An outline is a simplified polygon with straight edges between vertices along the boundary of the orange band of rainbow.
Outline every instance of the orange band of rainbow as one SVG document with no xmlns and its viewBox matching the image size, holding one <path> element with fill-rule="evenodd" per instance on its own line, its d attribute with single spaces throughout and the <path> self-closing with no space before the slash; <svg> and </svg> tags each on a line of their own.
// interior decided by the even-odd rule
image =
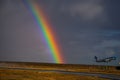
<svg viewBox="0 0 120 80">
<path fill-rule="evenodd" d="M 61 48 L 59 47 L 57 42 L 56 41 L 58 40 L 55 40 L 55 34 L 52 30 L 52 28 L 47 18 L 46 17 L 44 12 L 37 3 L 32 4 L 30 1 L 31 0 L 23 0 L 25 4 L 26 8 L 27 7 L 34 17 L 35 20 L 37 24 L 40 29 L 40 30 L 42 33 L 44 39 L 51 54 L 54 62 L 57 63 L 64 63 L 63 56 L 62 58 L 61 51 L 59 49 Z"/>
</svg>

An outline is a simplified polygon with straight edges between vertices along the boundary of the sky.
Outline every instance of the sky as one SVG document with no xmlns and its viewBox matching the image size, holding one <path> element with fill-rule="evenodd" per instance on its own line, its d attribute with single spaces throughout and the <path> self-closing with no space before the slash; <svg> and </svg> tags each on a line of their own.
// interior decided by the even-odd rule
<svg viewBox="0 0 120 80">
<path fill-rule="evenodd" d="M 119 65 L 120 59 L 120 4 L 120 0 L 33 0 L 38 3 L 45 12 L 46 16 L 48 16 L 50 21 L 49 21 L 52 25 L 56 34 L 59 41 L 59 45 L 57 46 L 60 46 L 62 51 L 61 55 L 62 55 L 65 61 L 65 64 L 81 64 L 102 65 Z M 0 0 L 0 61 L 10 61 L 31 62 L 42 62 L 53 63 L 52 59 L 52 55 L 48 54 L 48 51 L 41 38 L 41 33 L 39 29 L 36 25 L 35 21 L 28 10 L 26 8 L 22 0 Z M 109 63 L 96 63 L 94 57 L 94 56 L 98 56 L 100 59 L 108 57 L 114 56 L 118 57 L 116 61 L 112 61 Z"/>
</svg>

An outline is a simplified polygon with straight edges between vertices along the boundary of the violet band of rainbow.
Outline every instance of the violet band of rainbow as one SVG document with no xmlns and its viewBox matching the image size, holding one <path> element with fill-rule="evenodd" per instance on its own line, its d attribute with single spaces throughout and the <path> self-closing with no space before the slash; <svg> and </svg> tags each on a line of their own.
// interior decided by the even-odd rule
<svg viewBox="0 0 120 80">
<path fill-rule="evenodd" d="M 24 3 L 27 8 L 32 15 L 34 19 L 37 24 L 37 25 L 42 33 L 42 37 L 43 37 L 46 43 L 47 48 L 48 46 L 49 51 L 52 56 L 53 61 L 56 63 L 64 63 L 63 56 L 61 54 L 60 48 L 57 42 L 57 40 L 55 40 L 55 34 L 52 30 L 52 28 L 47 18 L 46 17 L 44 12 L 37 3 L 33 3 L 29 1 L 31 0 L 23 0 Z"/>
</svg>

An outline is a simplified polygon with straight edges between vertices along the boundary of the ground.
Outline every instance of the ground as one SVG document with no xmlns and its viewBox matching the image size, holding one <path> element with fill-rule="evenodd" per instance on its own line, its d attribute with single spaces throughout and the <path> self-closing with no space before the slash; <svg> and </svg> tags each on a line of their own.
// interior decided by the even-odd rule
<svg viewBox="0 0 120 80">
<path fill-rule="evenodd" d="M 71 74 L 67 74 L 56 72 L 51 72 L 51 70 L 59 70 L 63 71 L 78 72 L 97 73 L 110 74 L 120 75 L 120 71 L 118 70 L 113 66 L 104 66 L 88 65 L 81 65 L 65 64 L 56 64 L 40 63 L 25 63 L 13 62 L 15 63 L 7 62 L 0 62 L 0 80 L 111 80 L 109 79 L 105 79 L 95 76 L 89 76 L 81 75 Z M 43 72 L 40 70 L 49 70 L 47 71 Z"/>
</svg>

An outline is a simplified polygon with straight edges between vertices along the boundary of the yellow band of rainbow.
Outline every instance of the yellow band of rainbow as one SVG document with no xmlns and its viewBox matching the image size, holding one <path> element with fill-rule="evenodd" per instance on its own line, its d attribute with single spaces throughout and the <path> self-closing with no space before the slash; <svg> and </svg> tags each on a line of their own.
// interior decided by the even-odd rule
<svg viewBox="0 0 120 80">
<path fill-rule="evenodd" d="M 46 17 L 44 12 L 37 3 L 33 3 L 29 1 L 31 0 L 23 0 L 24 3 L 27 8 L 32 14 L 34 17 L 32 17 L 36 20 L 35 21 L 37 24 L 39 28 L 42 33 L 42 35 L 46 43 L 51 55 L 52 55 L 53 61 L 56 63 L 64 63 L 64 62 L 63 58 L 61 54 L 60 47 L 59 47 L 57 42 L 56 41 L 58 40 L 55 40 L 55 34 L 52 30 L 52 27 L 49 22 L 47 18 Z"/>
</svg>

